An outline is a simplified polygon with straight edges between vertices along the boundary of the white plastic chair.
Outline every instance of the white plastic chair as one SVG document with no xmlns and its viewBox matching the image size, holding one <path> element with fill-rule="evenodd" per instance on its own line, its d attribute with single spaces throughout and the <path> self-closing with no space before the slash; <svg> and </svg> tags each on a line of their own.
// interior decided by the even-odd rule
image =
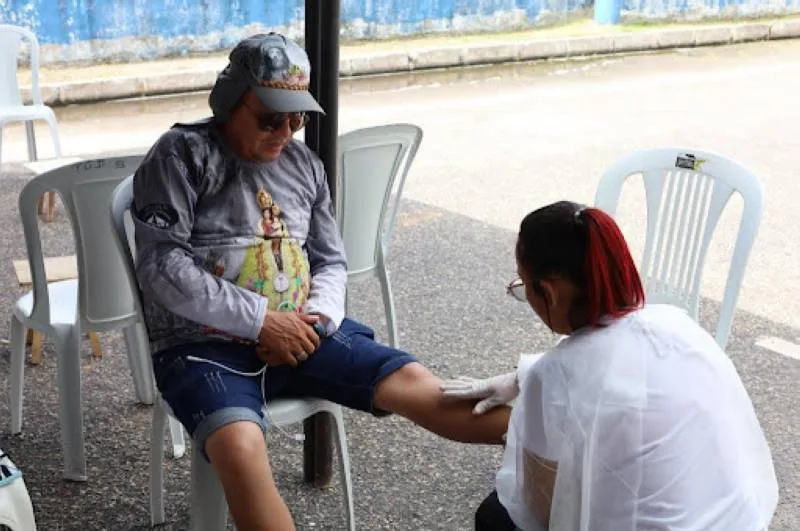
<svg viewBox="0 0 800 531">
<path fill-rule="evenodd" d="M 117 250 L 113 228 L 107 220 L 112 191 L 121 180 L 134 172 L 142 155 L 86 161 L 58 168 L 35 177 L 25 185 L 19 197 L 19 208 L 31 271 L 33 290 L 19 299 L 12 312 L 11 327 L 11 360 L 10 391 L 11 433 L 21 432 L 25 353 L 25 340 L 27 328 L 35 330 L 54 340 L 57 358 L 61 436 L 66 478 L 78 481 L 86 480 L 81 393 L 81 367 L 80 350 L 82 333 L 123 330 L 137 398 L 143 403 L 153 404 L 155 389 L 149 358 L 136 354 L 146 348 L 146 333 L 134 298 L 128 286 L 122 255 Z M 72 223 L 77 257 L 78 279 L 47 283 L 36 211 L 37 201 L 45 190 L 55 190 L 60 196 Z"/>
<path fill-rule="evenodd" d="M 264 410 L 271 428 L 297 423 L 320 412 L 330 413 L 334 419 L 336 430 L 335 440 L 339 454 L 340 476 L 344 493 L 344 503 L 347 514 L 348 530 L 355 530 L 355 524 L 349 456 L 341 406 L 322 399 L 309 398 L 305 399 L 282 399 L 270 401 Z M 192 444 L 192 463 L 190 513 L 191 529 L 195 531 L 216 531 L 226 529 L 228 511 L 223 489 L 213 469 L 196 447 Z M 150 465 L 150 502 L 151 524 L 155 526 L 165 522 L 163 499 L 163 448 L 165 425 L 168 418 L 173 435 L 181 428 L 176 419 L 172 416 L 168 405 L 159 397 L 153 412 Z M 119 185 L 113 194 L 111 213 L 117 236 L 116 240 L 126 258 L 125 268 L 130 284 L 137 286 L 133 268 L 135 251 L 132 224 L 125 226 L 125 217 L 133 201 L 132 178 L 128 178 Z M 133 289 L 138 299 L 140 293 L 137 287 Z"/>
<path fill-rule="evenodd" d="M 36 531 L 35 517 L 32 505 L 23 477 L 19 476 L 9 483 L 0 486 L 0 530 L 10 529 L 12 531 Z M 16 468 L 13 462 L 0 450 L 0 465 Z M 0 474 L 0 480 L 7 476 Z"/>
<path fill-rule="evenodd" d="M 758 231 L 763 209 L 763 192 L 761 183 L 755 174 L 733 161 L 715 153 L 679 148 L 666 148 L 639 151 L 623 156 L 612 164 L 601 177 L 594 204 L 611 215 L 615 215 L 623 184 L 632 175 L 642 175 L 646 195 L 647 217 L 645 247 L 640 267 L 648 302 L 673 304 L 684 309 L 697 320 L 702 275 L 709 244 L 725 206 L 735 191 L 742 196 L 744 206 L 726 284 L 716 331 L 716 341 L 724 349 L 730 334 L 736 303 L 749 254 Z"/>
<path fill-rule="evenodd" d="M 358 281 L 375 276 L 380 280 L 391 347 L 399 348 L 398 334 L 393 297 L 386 262 L 398 208 L 406 176 L 415 157 L 423 136 L 422 128 L 409 124 L 392 124 L 355 130 L 339 136 L 337 149 L 338 153 L 336 197 L 336 208 L 337 220 L 343 239 L 348 263 L 348 281 Z"/>
<path fill-rule="evenodd" d="M 133 236 L 133 222 L 130 216 L 130 206 L 132 202 L 132 184 L 133 176 L 128 176 L 112 191 L 110 202 L 110 220 L 113 227 L 113 236 L 114 244 L 122 257 L 121 267 L 125 277 L 123 281 L 133 295 L 133 301 L 137 314 L 144 324 L 143 312 L 141 306 L 141 292 L 135 277 L 134 257 L 136 253 L 135 242 Z M 175 417 L 169 415 L 169 432 L 172 445 L 172 452 L 171 456 L 175 459 L 179 459 L 185 455 L 186 447 L 183 427 Z M 137 366 L 146 367 L 152 376 L 152 363 L 150 343 L 144 326 L 143 333 L 139 339 L 141 347 L 131 354 L 141 357 L 137 362 Z M 153 401 L 155 408 L 164 407 L 158 390 L 154 385 L 153 392 L 154 396 Z M 163 445 L 164 427 L 162 421 L 160 433 L 159 452 L 163 452 Z M 154 416 L 158 414 L 154 410 Z"/>
<path fill-rule="evenodd" d="M 28 155 L 29 160 L 37 160 L 34 126 L 34 120 L 45 120 L 49 126 L 56 158 L 61 156 L 60 142 L 57 121 L 52 109 L 44 104 L 39 84 L 39 45 L 36 36 L 28 29 L 12 25 L 0 24 L 0 169 L 2 165 L 2 133 L 6 123 L 24 121 L 26 127 Z M 23 38 L 28 41 L 30 53 L 31 85 L 32 105 L 24 105 L 17 78 L 18 60 Z"/>
</svg>

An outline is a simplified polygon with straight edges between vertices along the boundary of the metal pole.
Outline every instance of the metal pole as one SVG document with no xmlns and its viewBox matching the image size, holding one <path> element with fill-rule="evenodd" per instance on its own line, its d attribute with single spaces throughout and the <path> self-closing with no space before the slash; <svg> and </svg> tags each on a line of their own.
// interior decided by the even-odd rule
<svg viewBox="0 0 800 531">
<path fill-rule="evenodd" d="M 320 51 L 321 55 L 320 68 L 320 88 L 321 104 L 327 114 L 321 122 L 319 154 L 324 163 L 331 195 L 335 198 L 336 193 L 338 121 L 339 100 L 338 96 L 339 82 L 339 42 L 340 20 L 340 0 L 318 0 L 318 4 L 322 7 Z"/>
<path fill-rule="evenodd" d="M 311 64 L 310 90 L 325 111 L 325 116 L 314 113 L 305 130 L 305 143 L 319 155 L 324 165 L 331 194 L 335 199 L 336 187 L 336 163 L 338 128 L 339 29 L 340 25 L 340 0 L 305 0 L 305 45 Z M 318 487 L 329 485 L 332 475 L 332 420 L 328 414 L 320 413 L 304 421 L 305 440 L 304 445 L 304 480 Z"/>
</svg>

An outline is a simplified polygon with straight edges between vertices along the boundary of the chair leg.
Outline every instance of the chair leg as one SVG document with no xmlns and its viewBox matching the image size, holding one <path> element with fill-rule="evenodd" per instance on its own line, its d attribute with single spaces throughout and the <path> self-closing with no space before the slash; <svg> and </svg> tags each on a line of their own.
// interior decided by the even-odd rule
<svg viewBox="0 0 800 531">
<path fill-rule="evenodd" d="M 10 395 L 9 400 L 11 421 L 10 430 L 13 435 L 21 432 L 23 399 L 25 354 L 25 346 L 26 330 L 24 325 L 12 313 L 10 328 L 11 369 L 10 380 Z"/>
<path fill-rule="evenodd" d="M 399 349 L 399 344 L 396 319 L 395 314 L 395 309 L 391 287 L 387 270 L 384 265 L 380 262 L 378 276 L 381 284 L 382 292 L 386 314 L 386 319 L 390 342 L 390 346 L 396 349 Z"/>
<path fill-rule="evenodd" d="M 86 466 L 83 433 L 83 424 L 81 394 L 80 339 L 80 328 L 76 325 L 68 330 L 62 331 L 55 336 L 58 368 L 58 377 L 62 451 L 64 460 L 64 475 L 66 479 L 77 481 L 86 481 Z"/>
<path fill-rule="evenodd" d="M 31 365 L 37 365 L 41 364 L 43 357 L 43 334 L 40 332 L 31 329 L 31 338 L 30 361 Z"/>
<path fill-rule="evenodd" d="M 347 514 L 347 528 L 351 531 L 355 531 L 355 520 L 352 487 L 352 482 L 349 455 L 343 418 L 342 408 L 337 405 L 329 411 L 334 418 L 336 429 L 336 444 L 339 455 L 340 473 L 342 483 L 345 509 Z"/>
<path fill-rule="evenodd" d="M 29 161 L 34 161 L 38 160 L 38 156 L 37 152 L 35 134 L 35 126 L 33 121 L 27 120 L 25 123 L 28 157 Z"/>
<path fill-rule="evenodd" d="M 56 158 L 60 158 L 62 156 L 61 151 L 60 139 L 57 121 L 55 115 L 51 109 L 45 119 L 48 125 L 53 143 L 55 156 Z"/>
<path fill-rule="evenodd" d="M 180 459 L 185 454 L 186 448 L 183 426 L 176 418 L 171 415 L 168 418 L 169 423 L 170 437 L 172 445 L 172 457 L 175 459 Z"/>
<path fill-rule="evenodd" d="M 155 383 L 153 374 L 152 363 L 145 327 L 140 322 L 122 329 L 128 355 L 128 360 L 133 379 L 136 396 L 138 401 L 144 404 L 153 404 L 156 399 Z"/>
<path fill-rule="evenodd" d="M 37 203 L 37 213 L 44 222 L 50 222 L 46 218 L 46 213 L 47 207 L 46 207 L 48 200 L 47 195 L 48 197 L 49 192 L 44 192 L 46 193 L 38 198 Z"/>
<path fill-rule="evenodd" d="M 226 529 L 228 508 L 224 495 L 223 488 L 215 472 L 196 445 L 192 445 L 191 491 L 190 502 L 190 531 L 221 531 Z"/>
<path fill-rule="evenodd" d="M 102 352 L 102 347 L 100 342 L 98 332 L 90 332 L 87 334 L 90 342 L 91 350 L 92 348 L 92 353 L 94 358 L 102 358 L 103 353 Z"/>
<path fill-rule="evenodd" d="M 56 193 L 49 191 L 43 194 L 37 201 L 37 214 L 39 215 L 43 222 L 48 223 L 53 222 L 55 215 L 55 199 Z"/>
<path fill-rule="evenodd" d="M 156 526 L 165 522 L 165 517 L 163 499 L 163 452 L 165 429 L 165 421 L 168 415 L 165 407 L 162 401 L 158 400 L 154 406 L 152 422 L 151 437 L 150 468 L 150 511 L 151 525 Z"/>
<path fill-rule="evenodd" d="M 48 223 L 53 221 L 55 216 L 56 202 L 56 193 L 48 191 L 44 195 L 40 200 L 39 207 L 39 212 L 44 222 Z M 45 119 L 49 128 L 51 137 L 53 142 L 55 158 L 61 158 L 61 148 L 57 121 L 53 112 L 49 108 L 49 112 Z M 26 127 L 30 126 L 30 132 L 28 137 L 29 147 L 29 159 L 31 151 L 30 145 L 33 145 L 33 160 L 36 160 L 35 134 L 33 132 L 33 122 L 26 122 Z"/>
<path fill-rule="evenodd" d="M 56 194 L 53 192 L 47 192 L 43 198 L 44 208 L 43 217 L 45 222 L 49 223 L 53 221 L 55 217 L 56 201 Z"/>
</svg>

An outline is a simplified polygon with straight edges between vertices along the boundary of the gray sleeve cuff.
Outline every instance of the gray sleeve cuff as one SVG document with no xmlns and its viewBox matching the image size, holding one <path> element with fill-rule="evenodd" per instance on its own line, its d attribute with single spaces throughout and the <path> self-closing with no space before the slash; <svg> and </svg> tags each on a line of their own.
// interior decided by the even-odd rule
<svg viewBox="0 0 800 531">
<path fill-rule="evenodd" d="M 254 341 L 258 340 L 264 321 L 268 312 L 268 299 L 262 296 L 259 301 L 259 305 L 256 313 L 256 317 L 253 322 L 247 338 Z"/>
</svg>

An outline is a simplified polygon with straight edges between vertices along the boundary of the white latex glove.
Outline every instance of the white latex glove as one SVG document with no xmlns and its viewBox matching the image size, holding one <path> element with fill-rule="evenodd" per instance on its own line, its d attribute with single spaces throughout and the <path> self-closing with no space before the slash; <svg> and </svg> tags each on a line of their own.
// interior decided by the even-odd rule
<svg viewBox="0 0 800 531">
<path fill-rule="evenodd" d="M 519 389 L 517 381 L 517 370 L 485 379 L 477 379 L 466 377 L 460 377 L 456 379 L 444 381 L 440 387 L 443 393 L 443 399 L 483 399 L 474 406 L 473 413 L 477 415 L 482 414 L 493 408 L 510 402 L 516 398 L 519 393 Z"/>
</svg>

